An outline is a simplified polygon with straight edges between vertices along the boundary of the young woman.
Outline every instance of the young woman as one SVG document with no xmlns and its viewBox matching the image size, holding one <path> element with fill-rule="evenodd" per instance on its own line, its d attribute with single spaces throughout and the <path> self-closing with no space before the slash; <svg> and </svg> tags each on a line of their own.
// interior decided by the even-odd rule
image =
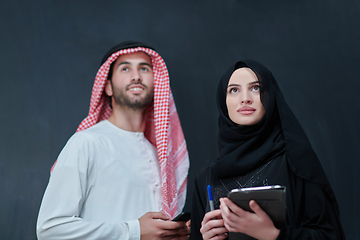
<svg viewBox="0 0 360 240">
<path fill-rule="evenodd" d="M 271 72 L 260 63 L 250 60 L 236 62 L 225 74 L 219 83 L 217 95 L 217 102 L 219 113 L 219 134 L 218 138 L 219 156 L 217 160 L 202 171 L 196 178 L 193 199 L 191 229 L 190 239 L 224 239 L 228 237 L 228 232 L 240 232 L 257 239 L 345 239 L 339 217 L 339 209 L 333 192 L 319 161 L 299 123 L 286 103 L 280 90 Z M 238 207 L 226 197 L 231 189 L 269 185 L 281 185 L 286 187 L 286 223 L 276 228 L 267 214 L 252 200 L 249 204 L 254 213 L 248 212 Z M 207 190 L 209 183 L 212 187 L 215 210 L 210 212 Z"/>
</svg>

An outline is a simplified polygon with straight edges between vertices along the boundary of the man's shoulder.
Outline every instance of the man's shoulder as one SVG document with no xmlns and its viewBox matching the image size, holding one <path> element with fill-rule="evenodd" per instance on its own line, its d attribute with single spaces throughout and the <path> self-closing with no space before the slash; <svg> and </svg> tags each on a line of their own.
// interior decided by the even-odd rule
<svg viewBox="0 0 360 240">
<path fill-rule="evenodd" d="M 109 126 L 106 121 L 102 121 L 84 130 L 74 133 L 70 139 L 69 140 L 70 142 L 74 142 L 74 141 L 79 143 L 83 142 L 84 143 L 88 143 L 96 141 L 99 139 L 106 138 L 110 132 L 109 127 Z"/>
<path fill-rule="evenodd" d="M 91 132 L 95 133 L 98 132 L 102 132 L 109 129 L 110 127 L 111 129 L 111 124 L 110 122 L 106 120 L 103 120 L 86 129 L 79 132 Z"/>
<path fill-rule="evenodd" d="M 85 135 L 87 136 L 92 135 L 92 136 L 108 134 L 110 132 L 111 134 L 111 125 L 107 120 L 103 120 L 88 128 L 84 130 L 77 132 L 76 131 L 76 135 Z"/>
</svg>

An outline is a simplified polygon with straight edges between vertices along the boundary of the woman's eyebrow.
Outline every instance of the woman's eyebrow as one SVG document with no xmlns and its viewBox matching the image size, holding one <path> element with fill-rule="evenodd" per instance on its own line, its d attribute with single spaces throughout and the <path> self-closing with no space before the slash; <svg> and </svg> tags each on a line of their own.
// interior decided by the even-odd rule
<svg viewBox="0 0 360 240">
<path fill-rule="evenodd" d="M 259 81 L 256 81 L 248 83 L 248 85 L 250 85 L 260 83 Z"/>
<path fill-rule="evenodd" d="M 227 88 L 235 86 L 242 86 L 239 84 L 231 84 L 227 86 Z"/>
<path fill-rule="evenodd" d="M 241 87 L 241 85 L 239 84 L 230 84 L 226 87 L 228 88 L 229 87 L 237 86 Z M 248 85 L 251 85 L 261 83 L 259 81 L 256 81 L 248 83 Z"/>
</svg>

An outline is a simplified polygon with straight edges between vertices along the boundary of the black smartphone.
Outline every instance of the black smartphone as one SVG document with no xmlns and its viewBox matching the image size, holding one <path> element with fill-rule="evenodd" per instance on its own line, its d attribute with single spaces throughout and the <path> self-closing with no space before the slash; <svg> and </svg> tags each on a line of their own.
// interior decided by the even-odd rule
<svg viewBox="0 0 360 240">
<path fill-rule="evenodd" d="M 188 222 L 186 221 L 190 220 L 190 213 L 188 212 L 181 212 L 181 213 L 177 215 L 174 219 L 171 220 L 174 221 L 183 221 Z"/>
</svg>

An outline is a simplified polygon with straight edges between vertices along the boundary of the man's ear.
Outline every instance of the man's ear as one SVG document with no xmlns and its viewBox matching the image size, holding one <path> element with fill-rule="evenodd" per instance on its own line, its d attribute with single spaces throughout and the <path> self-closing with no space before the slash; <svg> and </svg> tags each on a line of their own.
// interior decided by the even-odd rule
<svg viewBox="0 0 360 240">
<path fill-rule="evenodd" d="M 107 95 L 111 97 L 113 94 L 113 92 L 110 80 L 108 79 L 106 83 L 105 88 L 104 90 Z"/>
</svg>

